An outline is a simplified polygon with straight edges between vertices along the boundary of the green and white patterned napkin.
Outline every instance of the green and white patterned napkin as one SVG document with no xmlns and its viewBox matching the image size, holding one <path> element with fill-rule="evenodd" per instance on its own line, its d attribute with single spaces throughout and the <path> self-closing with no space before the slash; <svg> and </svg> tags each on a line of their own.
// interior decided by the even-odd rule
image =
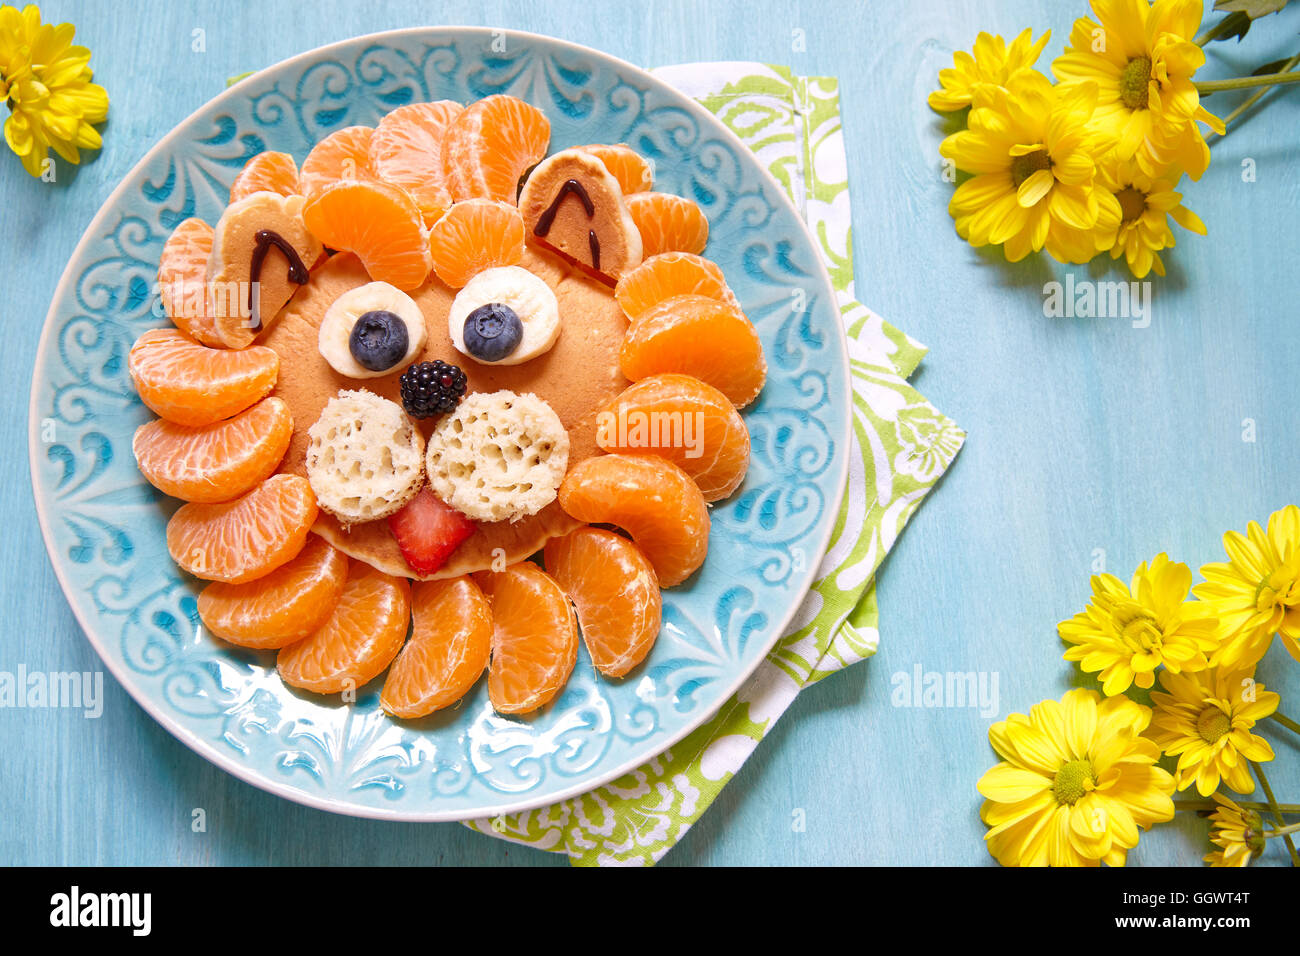
<svg viewBox="0 0 1300 956">
<path fill-rule="evenodd" d="M 706 63 L 663 68 L 653 72 L 709 109 L 746 143 L 786 189 L 818 241 L 834 284 L 848 340 L 854 395 L 854 423 L 847 492 L 816 581 L 784 637 L 735 696 L 695 732 L 632 773 L 578 797 L 532 811 L 466 822 L 474 829 L 518 843 L 569 855 L 574 865 L 648 865 L 657 862 L 701 816 L 803 688 L 875 653 L 879 635 L 874 573 L 913 513 L 958 452 L 966 435 L 907 383 L 926 350 L 855 300 L 849 196 L 836 78 L 795 76 L 789 68 L 752 63 Z"/>
</svg>

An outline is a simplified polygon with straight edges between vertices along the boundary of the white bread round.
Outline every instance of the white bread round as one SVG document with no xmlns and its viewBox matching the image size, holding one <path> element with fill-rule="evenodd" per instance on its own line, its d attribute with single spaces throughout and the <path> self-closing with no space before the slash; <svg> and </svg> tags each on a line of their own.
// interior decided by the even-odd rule
<svg viewBox="0 0 1300 956">
<path fill-rule="evenodd" d="M 479 522 L 514 521 L 537 513 L 553 501 L 567 469 L 570 439 L 560 419 L 547 403 L 532 393 L 519 394 L 503 390 L 490 393 L 474 393 L 465 397 L 456 410 L 441 420 L 428 441 L 426 463 L 430 485 L 435 494 L 449 505 Z"/>
<path fill-rule="evenodd" d="M 346 525 L 386 518 L 402 508 L 424 484 L 424 438 L 400 405 L 364 390 L 342 390 L 323 407 L 317 421 L 309 428 L 306 458 L 307 477 L 320 506 Z"/>
</svg>

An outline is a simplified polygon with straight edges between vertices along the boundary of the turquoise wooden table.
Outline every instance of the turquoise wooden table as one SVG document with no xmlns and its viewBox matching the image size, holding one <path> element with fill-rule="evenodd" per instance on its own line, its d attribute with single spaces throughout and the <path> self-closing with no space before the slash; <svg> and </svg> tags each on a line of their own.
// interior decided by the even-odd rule
<svg viewBox="0 0 1300 956">
<path fill-rule="evenodd" d="M 100 663 L 69 612 L 44 552 L 30 495 L 25 432 L 27 395 L 40 325 L 65 262 L 98 206 L 150 145 L 237 75 L 322 44 L 382 29 L 457 22 L 524 29 L 588 44 L 643 66 L 702 60 L 761 60 L 840 78 L 852 191 L 859 298 L 932 348 L 915 383 L 971 436 L 950 473 L 914 519 L 880 575 L 881 649 L 876 658 L 821 683 L 802 695 L 701 822 L 666 859 L 667 864 L 988 864 L 974 783 L 995 758 L 986 741 L 989 723 L 1071 686 L 1055 624 L 1084 607 L 1095 562 L 1127 579 L 1135 565 L 1163 550 L 1194 567 L 1221 558 L 1220 534 L 1300 499 L 1296 235 L 1300 204 L 1300 91 L 1279 92 L 1219 144 L 1203 181 L 1185 185 L 1185 202 L 1208 224 L 1209 238 L 1183 237 L 1153 289 L 1149 321 L 1045 317 L 1043 286 L 1071 271 L 1043 259 L 1014 266 L 959 241 L 945 209 L 951 191 L 936 151 L 945 123 L 924 105 L 938 70 L 982 28 L 1011 36 L 1027 25 L 1054 30 L 1045 59 L 1059 52 L 1084 3 L 1067 0 L 967 0 L 963 3 L 657 2 L 651 5 L 516 1 L 473 4 L 225 2 L 43 3 L 47 21 L 73 21 L 113 102 L 102 153 L 52 186 L 30 180 L 11 156 L 0 156 L 0 363 L 12 408 L 0 420 L 0 511 L 7 561 L 0 583 L 0 671 L 98 671 Z M 0 863 L 135 864 L 563 864 L 563 859 L 492 840 L 455 825 L 400 825 L 343 818 L 287 803 L 226 775 L 172 739 L 106 675 L 102 717 L 87 720 L 79 710 L 0 709 Z M 989 708 L 893 706 L 890 687 L 915 671 L 980 673 L 997 695 Z M 1204 76 L 1243 75 L 1259 63 L 1294 53 L 1300 8 L 1259 22 L 1244 44 L 1215 44 Z M 1206 850 L 1206 823 L 1182 814 L 1141 839 L 1133 864 L 1195 863 Z M 1300 801 L 1300 758 L 1295 741 L 1265 729 L 1279 755 L 1270 776 L 1281 800 Z M 1300 667 L 1275 646 L 1259 675 L 1287 701 L 1300 692 Z M 1206 104 L 1222 116 L 1240 97 L 1219 95 Z"/>
</svg>

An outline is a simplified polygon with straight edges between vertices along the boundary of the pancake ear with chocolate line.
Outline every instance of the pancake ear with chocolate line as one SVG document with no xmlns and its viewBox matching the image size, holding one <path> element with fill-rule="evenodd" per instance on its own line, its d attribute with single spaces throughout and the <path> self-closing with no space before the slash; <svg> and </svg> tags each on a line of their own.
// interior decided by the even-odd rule
<svg viewBox="0 0 1300 956">
<path fill-rule="evenodd" d="M 641 262 L 643 249 L 640 234 L 627 209 L 619 183 L 599 158 L 577 149 L 569 149 L 555 154 L 538 165 L 526 181 L 519 199 L 519 210 L 524 219 L 526 239 L 547 246 L 571 261 L 612 283 Z"/>
<path fill-rule="evenodd" d="M 268 192 L 258 192 L 229 206 L 217 224 L 208 265 L 209 301 L 218 337 L 231 348 L 244 348 L 267 326 L 300 286 L 308 282 L 308 272 L 324 252 L 322 244 L 308 231 L 302 220 L 303 196 L 287 197 Z"/>
</svg>

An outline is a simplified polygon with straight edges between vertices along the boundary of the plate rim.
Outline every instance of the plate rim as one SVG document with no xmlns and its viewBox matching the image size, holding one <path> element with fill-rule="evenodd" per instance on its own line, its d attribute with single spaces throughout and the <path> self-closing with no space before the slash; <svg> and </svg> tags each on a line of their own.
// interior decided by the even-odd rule
<svg viewBox="0 0 1300 956">
<path fill-rule="evenodd" d="M 613 55 L 573 41 L 529 31 L 491 27 L 446 25 L 409 27 L 358 35 L 311 48 L 254 71 L 200 105 L 155 143 L 129 169 L 95 212 L 74 248 L 55 287 L 36 348 L 28 404 L 28 453 L 29 481 L 45 551 L 66 602 L 87 641 L 122 688 L 154 720 L 188 748 L 228 774 L 263 791 L 288 801 L 343 816 L 401 822 L 463 822 L 518 813 L 559 803 L 611 783 L 668 750 L 713 718 L 756 672 L 782 637 L 814 584 L 822 558 L 808 564 L 797 599 L 785 613 L 751 665 L 741 670 L 720 696 L 719 706 L 699 713 L 654 750 L 543 797 L 518 799 L 505 805 L 437 812 L 366 806 L 312 794 L 290 784 L 277 782 L 224 752 L 170 715 L 113 659 L 72 598 L 73 588 L 56 558 L 50 520 L 37 489 L 39 421 L 37 405 L 38 383 L 43 386 L 57 303 L 62 301 L 73 278 L 73 263 L 79 260 L 94 234 L 125 193 L 127 184 L 201 115 L 219 104 L 242 96 L 243 80 L 357 44 L 390 42 L 394 39 L 435 36 L 515 36 L 542 45 L 551 45 L 598 60 L 669 91 L 681 99 L 690 113 L 742 155 L 748 156 L 796 222 L 813 250 L 820 248 L 807 223 L 777 180 L 735 133 L 694 99 L 642 68 Z M 843 420 L 836 446 L 841 452 L 836 477 L 838 491 L 815 552 L 823 558 L 838 523 L 837 519 L 846 493 L 853 419 L 848 339 L 842 323 L 836 324 L 841 370 L 849 389 L 842 399 Z M 817 252 L 815 273 L 828 307 L 837 312 L 837 296 L 821 253 Z"/>
</svg>

